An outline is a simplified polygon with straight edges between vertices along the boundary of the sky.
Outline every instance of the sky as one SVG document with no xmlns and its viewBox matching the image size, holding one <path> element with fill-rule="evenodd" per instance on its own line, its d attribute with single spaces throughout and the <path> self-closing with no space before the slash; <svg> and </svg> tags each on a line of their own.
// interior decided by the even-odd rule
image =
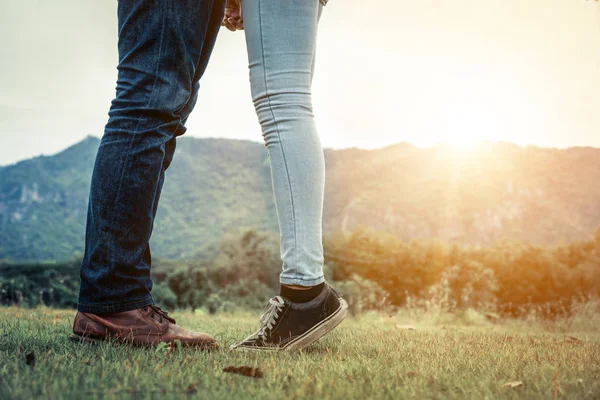
<svg viewBox="0 0 600 400">
<path fill-rule="evenodd" d="M 323 145 L 335 148 L 376 148 L 403 141 L 427 148 L 441 141 L 463 146 L 482 140 L 501 141 L 546 147 L 600 146 L 600 2 L 589 0 L 367 0 L 330 0 L 321 19 L 313 100 L 318 127 Z M 0 166 L 42 154 L 53 154 L 90 135 L 101 136 L 115 87 L 117 54 L 116 1 L 46 0 L 0 0 L 0 39 L 3 45 L 0 60 Z M 263 140 L 250 97 L 246 51 L 243 33 L 222 30 L 201 87 L 198 104 L 187 125 L 187 136 Z"/>
</svg>

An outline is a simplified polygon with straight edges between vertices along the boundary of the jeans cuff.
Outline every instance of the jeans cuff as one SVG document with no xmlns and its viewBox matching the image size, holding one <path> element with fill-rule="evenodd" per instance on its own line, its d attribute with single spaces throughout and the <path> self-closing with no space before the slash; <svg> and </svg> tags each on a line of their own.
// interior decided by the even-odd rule
<svg viewBox="0 0 600 400">
<path fill-rule="evenodd" d="M 320 284 L 324 282 L 325 281 L 324 276 L 321 276 L 321 277 L 313 279 L 294 278 L 284 277 L 280 277 L 280 283 L 283 284 L 287 285 L 308 286 L 315 286 Z"/>
<path fill-rule="evenodd" d="M 150 294 L 142 299 L 118 303 L 104 304 L 88 304 L 78 303 L 77 311 L 82 312 L 94 314 L 103 314 L 123 312 L 129 311 L 145 307 L 150 305 L 154 305 L 154 302 Z"/>
</svg>

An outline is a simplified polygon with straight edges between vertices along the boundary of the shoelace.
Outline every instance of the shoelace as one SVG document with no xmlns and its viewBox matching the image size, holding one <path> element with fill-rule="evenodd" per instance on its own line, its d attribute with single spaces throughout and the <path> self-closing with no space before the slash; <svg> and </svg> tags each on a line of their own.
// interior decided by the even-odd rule
<svg viewBox="0 0 600 400">
<path fill-rule="evenodd" d="M 238 344 L 231 347 L 236 348 L 238 345 L 247 341 L 251 339 L 255 336 L 263 340 L 267 338 L 269 333 L 273 328 L 285 304 L 284 300 L 281 296 L 277 296 L 270 299 L 267 305 L 265 312 L 261 315 L 260 320 L 260 326 L 258 330 L 250 335 Z"/>
<path fill-rule="evenodd" d="M 154 305 L 150 305 L 149 308 L 155 312 L 153 313 L 159 317 L 159 322 L 163 322 L 163 319 L 165 319 L 172 323 L 176 323 L 176 322 L 173 318 L 169 316 L 167 312 L 163 310 L 158 306 Z"/>
</svg>

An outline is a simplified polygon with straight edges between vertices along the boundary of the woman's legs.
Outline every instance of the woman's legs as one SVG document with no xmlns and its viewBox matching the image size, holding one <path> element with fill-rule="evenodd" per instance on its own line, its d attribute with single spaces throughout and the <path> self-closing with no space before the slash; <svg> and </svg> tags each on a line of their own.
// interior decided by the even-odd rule
<svg viewBox="0 0 600 400">
<path fill-rule="evenodd" d="M 298 350 L 313 343 L 336 327 L 347 316 L 347 304 L 332 287 L 323 283 L 322 219 L 325 175 L 324 155 L 315 126 L 311 98 L 311 87 L 316 45 L 317 25 L 321 9 L 320 0 L 242 0 L 244 25 L 248 50 L 252 95 L 270 158 L 272 179 L 281 235 L 281 253 L 283 268 L 280 279 L 282 285 L 281 294 L 270 299 L 261 321 L 259 330 L 231 348 L 259 350 Z"/>
<path fill-rule="evenodd" d="M 325 172 L 324 155 L 315 125 L 311 99 L 311 86 L 316 46 L 317 26 L 322 6 L 318 0 L 243 0 L 243 14 L 250 70 L 252 96 L 270 158 L 274 194 L 280 230 L 281 254 L 283 265 L 280 281 L 284 285 L 316 286 L 324 281 L 323 271 L 322 224 Z"/>
</svg>

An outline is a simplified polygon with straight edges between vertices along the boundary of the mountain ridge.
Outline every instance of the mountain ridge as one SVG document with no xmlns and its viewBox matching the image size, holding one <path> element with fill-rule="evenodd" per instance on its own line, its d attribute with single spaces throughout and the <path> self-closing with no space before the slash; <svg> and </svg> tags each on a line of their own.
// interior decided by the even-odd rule
<svg viewBox="0 0 600 400">
<path fill-rule="evenodd" d="M 482 144 L 472 151 L 460 151 L 444 144 L 424 149 L 406 143 L 395 144 L 378 149 L 325 149 L 327 176 L 324 222 L 324 232 L 348 231 L 359 225 L 395 234 L 404 240 L 429 239 L 476 245 L 502 240 L 521 241 L 534 244 L 551 244 L 588 238 L 600 223 L 600 175 L 600 149 L 589 147 L 554 148 L 526 147 L 504 142 Z M 267 152 L 263 143 L 246 140 L 184 137 L 178 140 L 178 148 L 173 164 L 168 171 L 151 244 L 154 255 L 172 258 L 188 258 L 218 240 L 227 231 L 244 227 L 277 232 L 277 223 L 271 188 L 271 180 Z M 0 259 L 25 260 L 65 259 L 82 249 L 89 184 L 99 138 L 89 136 L 55 155 L 37 157 L 0 167 Z"/>
</svg>

